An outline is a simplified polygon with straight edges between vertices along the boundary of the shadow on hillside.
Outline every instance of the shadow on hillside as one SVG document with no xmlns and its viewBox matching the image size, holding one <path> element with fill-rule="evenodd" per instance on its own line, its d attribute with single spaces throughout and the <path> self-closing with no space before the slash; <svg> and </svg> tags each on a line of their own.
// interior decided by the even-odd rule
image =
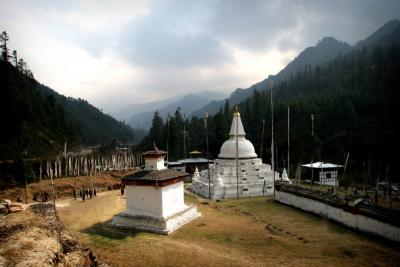
<svg viewBox="0 0 400 267">
<path fill-rule="evenodd" d="M 114 240 L 123 240 L 129 237 L 135 237 L 139 232 L 138 230 L 132 229 L 123 228 L 119 228 L 108 226 L 109 221 L 105 222 L 97 223 L 80 231 L 81 233 L 85 233 L 95 237 L 95 236 L 102 237 Z"/>
</svg>

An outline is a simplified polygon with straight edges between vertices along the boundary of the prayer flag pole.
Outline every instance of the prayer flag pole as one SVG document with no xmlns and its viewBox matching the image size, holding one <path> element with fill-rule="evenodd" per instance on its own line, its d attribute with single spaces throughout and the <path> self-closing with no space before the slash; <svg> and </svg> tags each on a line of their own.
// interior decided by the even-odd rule
<svg viewBox="0 0 400 267">
<path fill-rule="evenodd" d="M 238 158 L 238 149 L 239 151 L 238 144 L 238 121 L 239 111 L 237 105 L 236 106 L 235 111 L 236 123 L 235 127 L 236 137 L 236 169 L 237 187 L 237 198 L 239 198 L 239 175 Z"/>
<path fill-rule="evenodd" d="M 274 197 L 275 195 L 275 168 L 274 145 L 274 123 L 273 104 L 273 83 L 271 80 L 270 85 L 271 103 L 271 130 L 272 138 L 271 145 L 271 159 L 273 175 L 273 179 Z"/>
</svg>

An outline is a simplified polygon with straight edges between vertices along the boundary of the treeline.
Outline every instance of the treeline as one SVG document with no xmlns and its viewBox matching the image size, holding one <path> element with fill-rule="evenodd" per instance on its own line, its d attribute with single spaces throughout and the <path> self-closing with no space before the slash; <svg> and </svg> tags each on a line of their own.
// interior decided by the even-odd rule
<svg viewBox="0 0 400 267">
<path fill-rule="evenodd" d="M 8 44 L 9 39 L 10 39 L 6 31 L 3 31 L 0 36 L 0 40 L 1 44 L 0 43 L 1 55 L 1 61 L 6 62 L 13 62 L 16 69 L 23 74 L 29 77 L 30 78 L 34 78 L 33 75 L 32 71 L 28 68 L 27 64 L 24 60 L 23 58 L 18 58 L 17 50 L 13 50 L 11 55 L 10 50 Z"/>
<path fill-rule="evenodd" d="M 308 65 L 285 81 L 273 85 L 275 142 L 277 154 L 276 159 L 279 168 L 287 164 L 287 112 L 290 107 L 290 145 L 291 151 L 290 174 L 293 178 L 297 164 L 321 161 L 343 164 L 347 153 L 350 153 L 348 175 L 357 180 L 366 178 L 371 181 L 379 176 L 383 179 L 389 166 L 389 174 L 394 180 L 398 180 L 394 169 L 400 157 L 398 155 L 400 133 L 397 126 L 399 110 L 399 96 L 400 50 L 399 41 L 384 45 L 357 49 L 345 55 L 340 55 L 329 63 L 312 67 Z M 169 131 L 169 149 L 170 161 L 184 157 L 183 140 L 183 132 L 184 124 L 187 131 L 186 140 L 187 151 L 196 149 L 206 152 L 204 118 L 184 119 L 179 108 L 168 122 L 162 120 L 157 112 L 155 113 L 150 133 L 138 147 L 143 150 L 151 148 L 154 140 L 159 148 L 166 149 Z M 253 143 L 259 156 L 262 149 L 263 162 L 271 163 L 271 103 L 270 88 L 259 91 L 255 91 L 252 96 L 239 105 L 242 120 L 249 140 Z M 217 158 L 221 144 L 227 139 L 234 108 L 227 101 L 216 115 L 208 117 L 208 130 L 211 158 Z M 314 114 L 314 136 L 311 135 L 311 114 Z M 262 143 L 263 119 L 265 132 Z"/>
</svg>

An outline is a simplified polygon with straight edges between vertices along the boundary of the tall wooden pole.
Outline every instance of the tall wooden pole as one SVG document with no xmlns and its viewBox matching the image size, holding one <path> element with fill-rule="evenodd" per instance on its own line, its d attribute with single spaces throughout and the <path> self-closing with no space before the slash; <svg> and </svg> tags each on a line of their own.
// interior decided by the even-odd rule
<svg viewBox="0 0 400 267">
<path fill-rule="evenodd" d="M 273 103 L 273 83 L 271 80 L 270 85 L 271 103 L 271 132 L 272 136 L 271 147 L 271 158 L 273 175 L 273 179 L 274 197 L 275 195 L 275 164 L 274 145 L 274 122 Z"/>
<path fill-rule="evenodd" d="M 42 203 L 42 161 L 40 161 L 40 165 L 39 174 L 40 178 L 39 176 L 40 180 L 39 184 L 40 192 L 40 203 Z"/>
<path fill-rule="evenodd" d="M 25 204 L 28 204 L 28 200 L 27 185 L 27 181 L 26 176 L 24 173 L 25 183 L 25 201 L 26 199 Z"/>
<path fill-rule="evenodd" d="M 288 147 L 287 164 L 287 172 L 289 180 L 290 178 L 290 108 L 288 105 L 288 115 L 287 113 L 288 117 L 288 138 L 287 143 Z"/>
<path fill-rule="evenodd" d="M 262 122 L 262 131 L 261 140 L 260 155 L 261 160 L 262 160 L 263 148 L 263 141 L 264 133 L 265 119 L 263 119 Z"/>
<path fill-rule="evenodd" d="M 51 180 L 52 194 L 54 209 L 55 213 L 56 212 L 55 197 L 54 183 L 53 180 L 53 171 L 50 163 L 50 176 Z"/>
<path fill-rule="evenodd" d="M 204 114 L 204 121 L 206 137 L 206 152 L 207 166 L 208 184 L 209 198 L 211 201 L 211 196 L 210 177 L 209 160 L 209 152 L 208 135 L 208 131 L 207 124 L 208 114 L 206 111 Z"/>
<path fill-rule="evenodd" d="M 185 113 L 182 115 L 184 115 L 183 118 L 183 132 L 184 150 L 185 166 L 185 173 L 186 171 L 187 158 L 186 151 L 186 124 L 185 126 L 186 122 L 185 124 L 186 117 L 185 119 Z"/>
<path fill-rule="evenodd" d="M 275 149 L 275 169 L 278 170 L 279 168 L 279 162 L 278 151 L 278 147 L 276 144 Z"/>
<path fill-rule="evenodd" d="M 389 190 L 388 183 L 388 174 L 389 166 L 387 165 L 385 178 L 385 191 L 386 191 L 386 189 Z M 386 200 L 386 196 L 389 192 L 385 192 L 385 197 Z"/>
<path fill-rule="evenodd" d="M 67 158 L 67 143 L 66 141 L 64 147 L 64 151 L 65 167 L 65 177 L 67 177 L 67 171 L 68 167 L 67 163 L 68 165 Z M 61 177 L 61 172 L 60 175 Z"/>
<path fill-rule="evenodd" d="M 169 163 L 169 137 L 170 121 L 170 116 L 168 113 L 167 122 L 167 167 Z"/>
<path fill-rule="evenodd" d="M 338 182 L 338 162 L 337 164 L 336 175 L 335 180 L 335 184 L 334 193 L 336 196 L 337 192 L 337 188 L 339 183 Z"/>
<path fill-rule="evenodd" d="M 366 195 L 366 175 L 365 162 L 363 162 L 363 186 L 364 198 Z"/>
<path fill-rule="evenodd" d="M 314 178 L 313 163 L 313 156 L 314 140 L 314 114 L 311 114 L 311 132 L 312 136 L 311 145 L 311 152 L 312 156 L 311 165 L 311 190 L 313 187 Z"/>
<path fill-rule="evenodd" d="M 236 105 L 235 115 L 236 123 L 235 127 L 236 137 L 236 169 L 237 187 L 237 198 L 239 198 L 239 169 L 238 160 L 239 152 L 238 135 L 238 123 L 239 111 L 237 106 Z"/>
</svg>

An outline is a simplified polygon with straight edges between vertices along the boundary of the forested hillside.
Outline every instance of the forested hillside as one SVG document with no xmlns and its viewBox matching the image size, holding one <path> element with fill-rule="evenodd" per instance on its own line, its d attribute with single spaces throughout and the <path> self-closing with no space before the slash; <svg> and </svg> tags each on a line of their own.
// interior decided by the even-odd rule
<svg viewBox="0 0 400 267">
<path fill-rule="evenodd" d="M 0 68 L 1 98 L 0 96 L 1 126 L 0 159 L 10 159 L 22 157 L 32 157 L 56 150 L 63 146 L 64 142 L 67 140 L 72 144 L 78 144 L 80 139 L 78 126 L 67 119 L 65 112 L 52 95 L 45 95 L 37 89 L 38 83 L 32 78 L 19 71 L 8 62 L 0 61 Z"/>
<path fill-rule="evenodd" d="M 78 99 L 63 96 L 46 86 L 42 85 L 38 85 L 38 89 L 45 95 L 51 95 L 55 97 L 56 102 L 62 106 L 68 118 L 79 126 L 80 131 L 79 137 L 83 144 L 92 145 L 110 142 L 115 139 L 117 140 L 133 142 L 134 136 L 133 131 L 130 126 L 123 123 L 106 114 L 83 99 Z"/>
<path fill-rule="evenodd" d="M 128 126 L 103 113 L 84 100 L 66 97 L 39 83 L 34 79 L 33 74 L 28 68 L 26 63 L 22 58 L 18 58 L 15 49 L 11 54 L 8 45 L 9 37 L 5 31 L 1 35 L 1 52 L 0 67 L 1 101 L 0 105 L 1 113 L 1 129 L 0 159 L 30 158 L 44 155 L 49 156 L 62 150 L 65 142 L 71 147 L 85 145 L 92 145 L 110 142 L 114 139 L 133 142 L 134 137 L 133 130 Z"/>
<path fill-rule="evenodd" d="M 399 25 L 390 35 L 386 35 L 376 41 L 376 45 L 370 45 L 366 47 L 357 47 L 347 54 L 339 56 L 325 64 L 317 65 L 313 67 L 309 65 L 286 80 L 274 85 L 273 90 L 274 105 L 275 149 L 277 149 L 277 163 L 280 168 L 287 162 L 287 108 L 290 107 L 291 133 L 290 139 L 291 147 L 291 177 L 298 163 L 308 163 L 312 160 L 343 164 L 347 153 L 351 153 L 349 173 L 358 179 L 364 178 L 364 171 L 368 177 L 377 176 L 384 177 L 387 167 L 392 170 L 398 161 L 399 140 L 400 132 L 397 128 L 397 117 L 399 113 L 400 93 L 400 84 L 398 78 L 400 71 Z M 263 161 L 270 162 L 271 156 L 271 107 L 270 90 L 253 91 L 253 96 L 241 103 L 239 107 L 247 136 L 253 143 L 258 154 L 263 150 Z M 184 122 L 178 111 L 170 121 L 169 141 L 170 159 L 183 157 L 183 123 L 187 125 L 187 151 L 194 149 L 205 151 L 205 132 L 203 120 L 195 117 Z M 227 139 L 233 108 L 227 101 L 217 114 L 208 118 L 208 129 L 211 155 L 216 157 L 223 142 Z M 166 149 L 167 125 L 156 114 L 150 134 L 142 144 L 142 148 L 148 148 L 155 139 L 160 148 Z M 262 123 L 265 119 L 265 133 L 262 149 L 261 144 Z M 314 114 L 314 138 L 311 137 L 311 114 Z M 172 142 L 177 147 L 171 148 Z M 391 175 L 394 180 L 398 177 Z"/>
</svg>

